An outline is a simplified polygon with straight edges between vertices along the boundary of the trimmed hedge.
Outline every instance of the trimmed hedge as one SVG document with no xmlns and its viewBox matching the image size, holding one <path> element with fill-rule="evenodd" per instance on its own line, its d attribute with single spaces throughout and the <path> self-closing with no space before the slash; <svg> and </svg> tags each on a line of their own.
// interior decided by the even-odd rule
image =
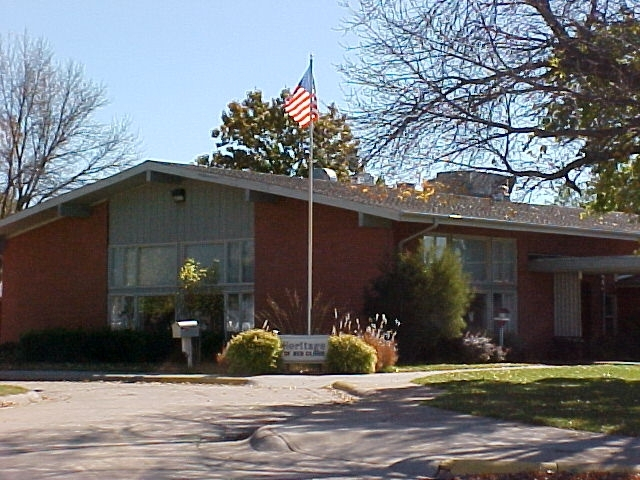
<svg viewBox="0 0 640 480">
<path fill-rule="evenodd" d="M 127 330 L 76 330 L 58 328 L 29 332 L 22 336 L 18 344 L 18 358 L 23 362 L 84 363 L 153 363 L 163 361 L 169 358 L 175 345 L 169 332 L 150 332 Z"/>
<path fill-rule="evenodd" d="M 365 342 L 362 338 L 349 334 L 340 334 L 338 335 L 331 335 L 329 339 L 326 360 L 326 367 L 329 373 L 374 373 L 377 361 L 377 356 L 375 348 Z"/>
<path fill-rule="evenodd" d="M 259 329 L 252 329 L 236 334 L 228 343 L 223 352 L 219 357 L 219 362 L 226 367 L 231 374 L 254 375 L 277 372 L 279 366 L 283 347 L 280 339 L 276 333 Z"/>
</svg>

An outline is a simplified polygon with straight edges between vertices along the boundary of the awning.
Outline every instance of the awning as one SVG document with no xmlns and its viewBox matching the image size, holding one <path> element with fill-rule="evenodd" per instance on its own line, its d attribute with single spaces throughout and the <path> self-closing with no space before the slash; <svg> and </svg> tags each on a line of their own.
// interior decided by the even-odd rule
<svg viewBox="0 0 640 480">
<path fill-rule="evenodd" d="M 624 255 L 620 256 L 603 256 L 581 257 L 543 257 L 533 258 L 529 260 L 528 267 L 529 271 L 538 272 L 556 273 L 561 272 L 581 272 L 587 274 L 640 274 L 640 256 L 632 255 Z"/>
</svg>

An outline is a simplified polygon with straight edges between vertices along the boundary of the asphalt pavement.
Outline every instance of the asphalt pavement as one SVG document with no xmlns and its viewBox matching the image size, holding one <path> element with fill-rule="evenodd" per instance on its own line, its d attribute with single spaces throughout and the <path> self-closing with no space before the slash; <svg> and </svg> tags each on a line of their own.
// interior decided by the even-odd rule
<svg viewBox="0 0 640 480">
<path fill-rule="evenodd" d="M 424 402 L 438 391 L 410 383 L 425 372 L 337 376 L 272 375 L 247 378 L 188 375 L 111 375 L 82 372 L 0 372 L 2 383 L 20 384 L 30 389 L 30 394 L 0 399 L 0 479 L 98 478 L 155 479 L 219 479 L 246 478 L 301 479 L 394 478 L 411 479 L 441 477 L 467 472 L 541 470 L 640 470 L 640 439 L 525 425 L 455 413 L 424 406 Z"/>
</svg>

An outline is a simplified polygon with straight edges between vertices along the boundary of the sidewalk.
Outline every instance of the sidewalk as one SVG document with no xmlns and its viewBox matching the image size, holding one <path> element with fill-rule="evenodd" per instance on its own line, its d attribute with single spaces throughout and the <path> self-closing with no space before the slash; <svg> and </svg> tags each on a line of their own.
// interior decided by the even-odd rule
<svg viewBox="0 0 640 480">
<path fill-rule="evenodd" d="M 270 375 L 247 378 L 200 375 L 107 374 L 86 372 L 0 372 L 0 379 L 15 382 L 98 380 L 97 384 L 78 384 L 65 395 L 75 418 L 87 417 L 92 430 L 120 431 L 119 422 L 131 428 L 126 416 L 105 421 L 94 412 L 108 408 L 119 411 L 118 402 L 127 401 L 128 414 L 140 422 L 139 429 L 154 431 L 162 425 L 175 435 L 184 427 L 168 427 L 166 418 L 175 417 L 176 398 L 181 406 L 180 422 L 192 417 L 204 429 L 194 446 L 206 441 L 207 447 L 189 450 L 186 444 L 169 460 L 162 444 L 137 444 L 135 438 L 122 444 L 132 456 L 131 464 L 117 466 L 128 475 L 139 473 L 131 449 L 146 447 L 146 455 L 167 462 L 179 462 L 188 451 L 207 465 L 220 461 L 219 470 L 202 470 L 201 476 L 184 474 L 184 478 L 404 478 L 434 477 L 438 470 L 453 474 L 534 470 L 593 470 L 640 471 L 640 438 L 614 436 L 526 425 L 450 412 L 424 406 L 423 401 L 436 393 L 432 390 L 409 382 L 425 372 L 363 375 L 330 375 L 324 376 Z M 224 437 L 213 439 L 212 429 L 236 422 L 256 426 L 247 438 L 230 441 Z M 26 408 L 21 422 L 33 422 L 20 428 L 30 429 L 38 425 L 37 411 Z M 216 423 L 202 423 L 201 412 L 210 412 Z M 139 407 L 128 398 L 137 398 L 143 392 L 148 392 Z M 95 452 L 96 459 L 112 453 L 104 449 Z M 188 383 L 184 385 L 163 386 L 156 383 Z M 151 422 L 160 422 L 156 429 Z M 341 401 L 335 396 L 341 392 Z"/>
</svg>

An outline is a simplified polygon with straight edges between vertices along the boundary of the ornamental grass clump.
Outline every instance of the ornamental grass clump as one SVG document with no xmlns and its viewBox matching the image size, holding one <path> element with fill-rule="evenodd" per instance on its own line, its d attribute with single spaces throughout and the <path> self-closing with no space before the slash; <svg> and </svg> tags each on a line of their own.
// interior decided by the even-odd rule
<svg viewBox="0 0 640 480">
<path fill-rule="evenodd" d="M 326 367 L 329 373 L 374 373 L 377 360 L 376 350 L 361 338 L 355 335 L 341 333 L 329 337 L 326 359 Z"/>
<path fill-rule="evenodd" d="M 230 374 L 253 375 L 272 373 L 278 370 L 282 352 L 281 340 L 276 333 L 262 329 L 252 329 L 237 334 L 228 342 L 224 350 L 218 357 L 218 361 L 227 369 Z"/>
<path fill-rule="evenodd" d="M 343 320 L 333 327 L 332 334 L 347 333 L 354 335 L 362 339 L 369 345 L 375 349 L 377 358 L 375 372 L 385 371 L 396 364 L 398 360 L 398 355 L 396 337 L 397 331 L 388 327 L 388 321 L 385 315 L 376 315 L 374 320 L 370 319 L 367 327 L 363 330 L 358 319 L 352 322 L 348 313 Z M 401 324 L 396 318 L 395 322 L 396 328 Z"/>
</svg>

